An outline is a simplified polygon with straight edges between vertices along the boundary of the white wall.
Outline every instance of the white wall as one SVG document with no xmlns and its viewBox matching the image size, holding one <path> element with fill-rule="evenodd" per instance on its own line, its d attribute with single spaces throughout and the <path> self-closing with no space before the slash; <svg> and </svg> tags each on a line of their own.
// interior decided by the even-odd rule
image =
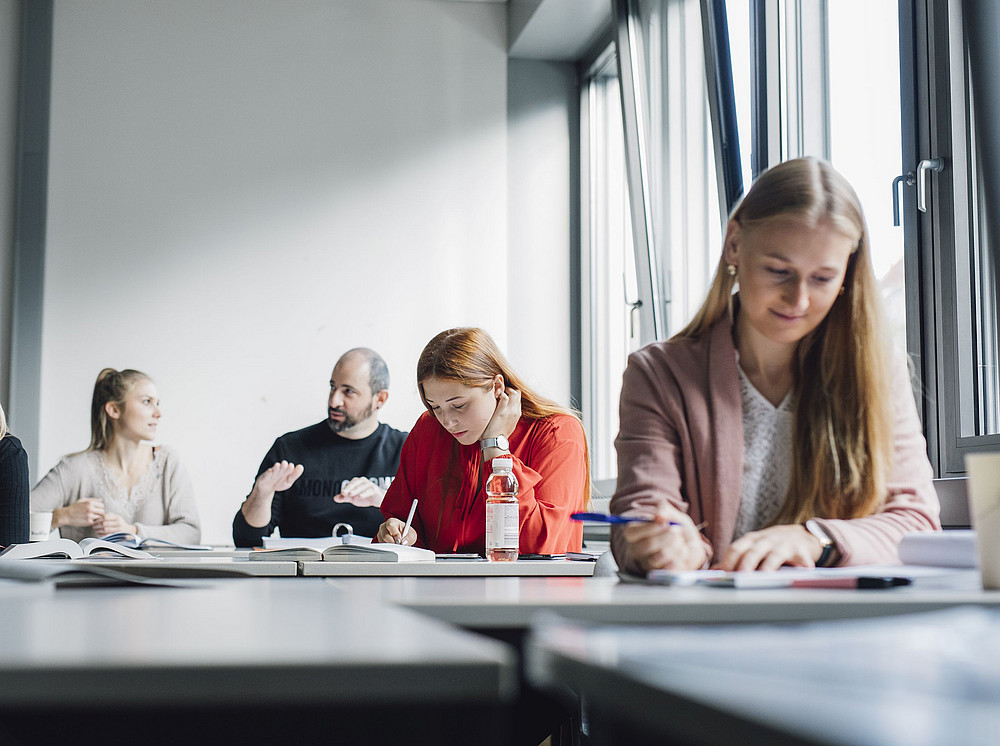
<svg viewBox="0 0 1000 746">
<path fill-rule="evenodd" d="M 578 161 L 578 121 L 579 95 L 574 64 L 529 60 L 510 60 L 508 67 L 508 186 L 509 218 L 508 225 L 511 327 L 507 351 L 512 360 L 525 361 L 518 369 L 539 392 L 564 404 L 570 404 L 570 361 L 569 328 L 579 320 L 573 319 L 570 292 L 570 262 L 575 237 L 574 222 L 578 219 L 571 180 L 574 162 Z M 534 308 L 552 309 L 544 314 L 534 314 Z"/>
<path fill-rule="evenodd" d="M 407 430 L 421 410 L 412 377 L 416 356 L 431 335 L 451 325 L 482 325 L 491 331 L 519 368 L 551 395 L 565 400 L 568 350 L 565 301 L 568 272 L 554 272 L 555 293 L 524 298 L 509 308 L 505 7 L 499 3 L 456 3 L 421 0 L 179 0 L 139 4 L 128 0 L 55 1 L 39 473 L 88 441 L 87 412 L 93 379 L 102 366 L 135 367 L 149 372 L 159 384 L 165 414 L 160 438 L 182 452 L 198 491 L 206 541 L 228 541 L 231 521 L 272 438 L 323 418 L 329 371 L 340 351 L 369 344 L 385 355 L 395 382 L 383 420 Z M 548 349 L 514 346 L 512 339 L 550 334 Z M 537 374 L 557 361 L 553 381 Z"/>
</svg>

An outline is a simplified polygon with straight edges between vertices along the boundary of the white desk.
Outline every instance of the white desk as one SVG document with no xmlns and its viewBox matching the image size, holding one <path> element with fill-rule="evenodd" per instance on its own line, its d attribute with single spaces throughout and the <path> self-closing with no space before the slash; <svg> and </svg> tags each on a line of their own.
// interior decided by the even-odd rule
<svg viewBox="0 0 1000 746">
<path fill-rule="evenodd" d="M 589 561 L 551 560 L 520 560 L 513 562 L 464 561 L 458 560 L 440 560 L 435 562 L 300 562 L 300 574 L 304 576 L 321 577 L 523 577 L 589 577 L 593 575 L 596 562 Z"/>
<path fill-rule="evenodd" d="M 504 742 L 504 708 L 517 691 L 516 659 L 508 647 L 400 609 L 352 597 L 317 579 L 251 579 L 200 582 L 197 588 L 99 588 L 55 590 L 48 586 L 0 585 L 0 740 L 36 723 L 30 743 L 99 743 L 112 732 L 132 732 L 145 743 L 187 742 L 244 743 L 269 738 L 278 743 L 308 740 L 398 743 L 400 738 L 425 743 Z"/>
<path fill-rule="evenodd" d="M 539 624 L 526 649 L 528 678 L 540 686 L 569 687 L 581 693 L 588 704 L 591 745 L 662 742 L 713 744 L 841 744 L 881 746 L 992 745 L 1000 742 L 1000 612 L 977 609 L 958 609 L 911 616 L 787 626 L 760 625 L 688 628 L 587 627 L 571 623 Z"/>
<path fill-rule="evenodd" d="M 84 568 L 96 566 L 104 566 L 148 577 L 202 577 L 225 576 L 283 577 L 293 577 L 298 573 L 295 561 L 248 561 L 245 555 L 241 557 L 219 556 L 206 556 L 187 554 L 180 556 L 172 554 L 160 556 L 155 559 L 105 558 L 78 560 L 47 559 L 40 562 Z"/>
<path fill-rule="evenodd" d="M 678 588 L 623 584 L 612 578 L 561 578 L 505 577 L 430 578 L 426 577 L 388 578 L 339 577 L 328 582 L 358 598 L 396 604 L 463 627 L 475 629 L 525 629 L 540 612 L 553 611 L 567 618 L 611 624 L 689 624 L 805 621 L 880 616 L 943 609 L 963 604 L 1000 609 L 1000 591 L 982 591 L 976 571 L 959 571 L 951 576 L 950 587 L 925 581 L 913 587 L 860 591 L 805 589 L 738 590 L 711 588 Z"/>
</svg>

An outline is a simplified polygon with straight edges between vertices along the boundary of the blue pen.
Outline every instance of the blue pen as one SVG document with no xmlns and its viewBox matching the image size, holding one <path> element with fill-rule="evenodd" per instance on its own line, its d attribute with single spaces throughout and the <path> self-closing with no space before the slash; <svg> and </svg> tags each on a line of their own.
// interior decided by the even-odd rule
<svg viewBox="0 0 1000 746">
<path fill-rule="evenodd" d="M 639 522 L 654 522 L 656 518 L 647 517 L 616 515 L 610 515 L 598 513 L 586 512 L 571 513 L 571 518 L 578 521 L 617 524 L 623 524 Z M 681 525 L 674 522 L 670 522 L 670 525 Z"/>
</svg>

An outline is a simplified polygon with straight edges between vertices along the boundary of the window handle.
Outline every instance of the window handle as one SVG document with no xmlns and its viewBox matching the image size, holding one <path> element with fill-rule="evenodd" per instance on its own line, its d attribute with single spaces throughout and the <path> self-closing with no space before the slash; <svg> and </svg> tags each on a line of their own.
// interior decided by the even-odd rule
<svg viewBox="0 0 1000 746">
<path fill-rule="evenodd" d="M 635 339 L 635 322 L 636 312 L 642 307 L 643 303 L 642 299 L 638 299 L 633 302 L 629 302 L 626 300 L 627 305 L 630 306 L 630 310 L 629 314 L 630 320 L 630 338 Z"/>
<path fill-rule="evenodd" d="M 919 211 L 926 212 L 927 179 L 926 175 L 927 171 L 940 172 L 944 170 L 944 160 L 940 158 L 920 160 L 917 169 L 917 207 Z"/>
<path fill-rule="evenodd" d="M 894 178 L 892 184 L 893 226 L 900 226 L 899 205 L 900 201 L 899 184 L 904 181 L 907 186 L 913 187 L 916 182 L 916 177 L 911 170 L 904 175 L 900 175 Z"/>
</svg>

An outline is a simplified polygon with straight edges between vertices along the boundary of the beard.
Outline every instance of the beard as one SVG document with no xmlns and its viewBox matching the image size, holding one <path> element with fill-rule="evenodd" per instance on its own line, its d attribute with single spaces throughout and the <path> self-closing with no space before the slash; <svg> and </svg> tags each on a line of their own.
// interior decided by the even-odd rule
<svg viewBox="0 0 1000 746">
<path fill-rule="evenodd" d="M 366 420 L 374 413 L 375 409 L 374 404 L 370 404 L 366 410 L 357 417 L 352 417 L 343 409 L 328 409 L 328 414 L 336 413 L 342 415 L 343 419 L 339 421 L 328 418 L 328 425 L 334 433 L 339 433 L 354 427 L 360 422 Z"/>
</svg>

